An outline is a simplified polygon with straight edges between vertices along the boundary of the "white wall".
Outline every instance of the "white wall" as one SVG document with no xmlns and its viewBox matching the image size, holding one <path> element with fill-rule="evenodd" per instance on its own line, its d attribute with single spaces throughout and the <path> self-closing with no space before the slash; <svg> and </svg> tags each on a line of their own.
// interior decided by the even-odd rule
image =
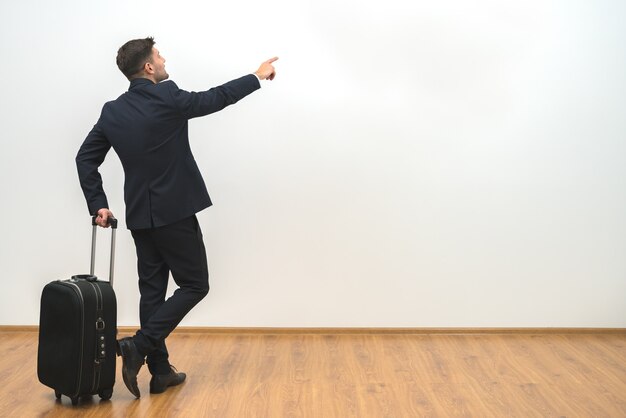
<svg viewBox="0 0 626 418">
<path fill-rule="evenodd" d="M 190 122 L 191 143 L 215 205 L 199 215 L 209 256 L 211 292 L 182 324 L 209 326 L 344 327 L 626 327 L 626 291 L 626 48 L 626 4 L 622 1 L 411 1 L 389 0 L 235 2 L 21 1 L 0 2 L 1 117 L 0 194 L 2 205 L 0 324 L 37 324 L 41 289 L 46 282 L 88 271 L 90 226 L 73 159 L 84 137 L 96 121 L 103 103 L 126 91 L 128 84 L 115 66 L 116 49 L 129 39 L 154 35 L 172 79 L 188 91 L 206 89 L 255 70 L 263 60 L 278 54 L 277 79 L 226 111 Z M 138 324 L 134 244 L 123 222 L 118 241 L 116 275 L 120 325 Z M 112 210 L 123 220 L 122 168 L 112 152 L 101 169 Z M 106 277 L 108 235 L 100 231 L 98 274 Z"/>
</svg>

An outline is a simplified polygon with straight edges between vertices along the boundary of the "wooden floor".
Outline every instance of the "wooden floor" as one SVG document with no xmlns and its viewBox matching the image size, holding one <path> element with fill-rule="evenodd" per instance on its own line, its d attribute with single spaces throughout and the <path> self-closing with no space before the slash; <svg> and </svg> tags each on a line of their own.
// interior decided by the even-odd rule
<svg viewBox="0 0 626 418">
<path fill-rule="evenodd" d="M 57 402 L 52 390 L 39 383 L 36 374 L 37 332 L 0 332 L 0 417 L 196 417 L 242 418 L 253 417 L 515 417 L 626 417 L 626 335 L 549 335 L 259 335 L 173 334 L 168 340 L 172 363 L 180 370 L 188 373 L 188 382 L 159 395 L 150 395 L 148 391 L 149 374 L 143 367 L 138 380 L 143 397 L 136 401 L 122 383 L 120 361 L 113 400 L 102 401 L 97 397 L 84 399 L 74 408 L 67 397 Z"/>
</svg>

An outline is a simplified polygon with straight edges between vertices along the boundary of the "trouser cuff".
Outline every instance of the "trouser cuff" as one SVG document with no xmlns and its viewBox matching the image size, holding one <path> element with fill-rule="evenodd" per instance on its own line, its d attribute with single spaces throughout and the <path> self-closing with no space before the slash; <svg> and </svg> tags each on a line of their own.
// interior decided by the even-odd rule
<svg viewBox="0 0 626 418">
<path fill-rule="evenodd" d="M 154 343 L 140 331 L 138 331 L 133 338 L 133 342 L 134 342 L 137 349 L 141 355 L 145 357 L 152 352 L 155 348 Z"/>
<path fill-rule="evenodd" d="M 165 361 L 167 362 L 160 362 L 156 364 L 148 363 L 148 368 L 151 374 L 154 375 L 165 375 L 169 374 L 171 370 L 169 362 Z"/>
</svg>

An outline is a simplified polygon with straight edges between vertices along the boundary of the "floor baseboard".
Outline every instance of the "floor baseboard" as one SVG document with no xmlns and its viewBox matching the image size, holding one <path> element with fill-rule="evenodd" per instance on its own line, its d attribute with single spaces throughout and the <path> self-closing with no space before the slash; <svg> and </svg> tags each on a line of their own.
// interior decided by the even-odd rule
<svg viewBox="0 0 626 418">
<path fill-rule="evenodd" d="M 626 334 L 626 328 L 587 328 L 565 327 L 535 327 L 529 328 L 517 327 L 513 328 L 497 327 L 446 327 L 442 328 L 432 327 L 406 328 L 383 328 L 349 327 L 336 328 L 330 327 L 317 328 L 311 327 L 210 327 L 194 327 L 180 326 L 173 333 L 231 334 L 287 335 L 292 334 L 316 334 L 320 335 L 329 334 L 337 335 L 374 334 L 379 335 L 383 334 L 396 335 L 475 335 L 538 334 L 602 334 L 621 335 Z M 38 325 L 0 325 L 0 332 L 38 332 Z M 132 333 L 138 329 L 134 326 L 119 326 L 118 331 L 125 334 Z"/>
</svg>

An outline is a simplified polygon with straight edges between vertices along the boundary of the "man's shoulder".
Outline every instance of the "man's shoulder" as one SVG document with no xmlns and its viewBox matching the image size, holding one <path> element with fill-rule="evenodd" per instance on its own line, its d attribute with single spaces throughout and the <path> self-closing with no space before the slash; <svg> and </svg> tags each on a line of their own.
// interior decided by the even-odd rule
<svg viewBox="0 0 626 418">
<path fill-rule="evenodd" d="M 173 80 L 166 80 L 155 84 L 152 88 L 156 95 L 167 101 L 171 100 L 176 94 L 180 89 L 177 85 Z"/>
<path fill-rule="evenodd" d="M 167 91 L 178 90 L 179 88 L 174 81 L 170 80 L 166 80 L 149 86 L 150 90 L 159 94 L 168 94 Z M 131 89 L 119 95 L 116 99 L 108 101 L 103 105 L 103 109 L 109 107 L 115 108 L 116 106 L 123 105 L 128 101 L 126 100 L 132 100 Z M 144 93 L 147 90 L 143 89 Z"/>
<path fill-rule="evenodd" d="M 156 88 L 167 89 L 178 89 L 178 87 L 176 83 L 172 80 L 166 80 L 161 82 L 160 82 L 155 85 Z"/>
<path fill-rule="evenodd" d="M 103 104 L 101 112 L 104 114 L 104 113 L 114 111 L 122 106 L 125 101 L 125 97 L 126 93 L 123 93 L 115 99 L 111 100 L 108 101 Z"/>
</svg>

